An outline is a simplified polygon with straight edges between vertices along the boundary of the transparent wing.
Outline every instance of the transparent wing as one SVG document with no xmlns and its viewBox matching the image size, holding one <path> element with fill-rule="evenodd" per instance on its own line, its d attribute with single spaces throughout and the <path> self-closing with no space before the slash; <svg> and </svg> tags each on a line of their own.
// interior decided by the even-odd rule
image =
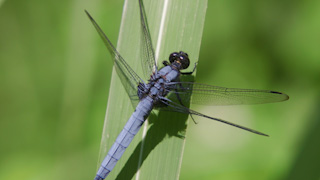
<svg viewBox="0 0 320 180">
<path fill-rule="evenodd" d="M 165 98 L 160 101 L 164 104 L 168 106 L 166 107 L 164 107 L 160 109 L 171 111 L 190 114 L 191 116 L 194 115 L 200 116 L 206 118 L 220 122 L 236 127 L 242 129 L 259 135 L 268 136 L 268 135 L 263 133 L 256 130 L 251 129 L 234 123 L 217 118 L 211 117 L 198 112 L 190 109 L 176 102 L 174 102 L 168 99 Z"/>
<path fill-rule="evenodd" d="M 137 97 L 137 91 L 138 91 L 137 87 L 139 83 L 139 82 L 143 82 L 142 80 L 133 70 L 126 62 L 117 51 L 108 38 L 95 21 L 87 11 L 85 11 L 92 23 L 96 29 L 100 36 L 110 53 L 114 61 L 115 68 L 117 73 L 120 78 L 123 85 L 127 93 L 132 101 L 136 101 Z"/>
<path fill-rule="evenodd" d="M 233 88 L 228 88 L 215 86 L 204 84 L 189 82 L 173 82 L 167 84 L 170 85 L 170 92 L 176 94 L 176 97 L 172 96 L 174 98 L 180 99 L 184 103 L 188 102 L 192 93 L 192 98 L 191 103 L 195 104 L 206 105 L 224 105 L 259 104 L 277 102 L 288 100 L 289 96 L 283 93 L 274 91 L 266 90 L 245 89 Z"/>
<path fill-rule="evenodd" d="M 156 71 L 158 70 L 157 67 L 155 60 L 155 56 L 149 29 L 148 25 L 147 18 L 144 6 L 142 0 L 139 0 L 140 15 L 141 27 L 141 55 L 142 53 L 141 62 L 142 66 L 144 75 L 146 79 L 149 79 L 151 74 L 154 72 L 152 71 Z"/>
</svg>

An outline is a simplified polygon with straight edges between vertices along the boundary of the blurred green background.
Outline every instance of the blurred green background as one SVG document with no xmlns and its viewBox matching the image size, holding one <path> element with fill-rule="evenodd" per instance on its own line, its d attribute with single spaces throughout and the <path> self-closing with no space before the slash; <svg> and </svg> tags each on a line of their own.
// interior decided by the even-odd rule
<svg viewBox="0 0 320 180">
<path fill-rule="evenodd" d="M 229 87 L 268 89 L 286 92 L 290 96 L 290 100 L 282 103 L 251 106 L 209 107 L 197 107 L 200 112 L 248 126 L 271 135 L 268 139 L 221 124 L 200 118 L 197 125 L 189 124 L 186 144 L 180 179 L 186 180 L 197 179 L 209 180 L 250 179 L 319 179 L 320 155 L 320 145 L 318 141 L 320 137 L 320 114 L 319 110 L 320 92 L 320 1 L 315 0 L 303 1 L 255 1 L 215 0 L 208 3 L 207 15 L 196 78 L 198 82 Z M 112 0 L 98 1 L 8 0 L 1 0 L 0 5 L 0 134 L 0 179 L 17 178 L 27 180 L 50 179 L 93 179 L 96 172 L 100 141 L 108 95 L 108 89 L 112 67 L 108 53 L 86 16 L 83 9 L 89 10 L 113 42 L 117 41 L 123 5 L 123 1 Z"/>
</svg>

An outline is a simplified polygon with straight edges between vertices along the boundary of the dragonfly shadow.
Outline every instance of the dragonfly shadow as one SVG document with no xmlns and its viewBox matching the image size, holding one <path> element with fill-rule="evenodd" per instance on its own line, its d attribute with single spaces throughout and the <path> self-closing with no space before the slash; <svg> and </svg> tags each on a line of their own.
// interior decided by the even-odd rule
<svg viewBox="0 0 320 180">
<path fill-rule="evenodd" d="M 118 180 L 128 179 L 132 179 L 136 173 L 139 168 L 139 161 L 141 167 L 146 159 L 150 154 L 157 146 L 160 143 L 167 138 L 180 138 L 184 139 L 185 134 L 187 126 L 187 121 L 189 114 L 185 114 L 176 112 L 166 111 L 159 111 L 159 114 L 151 113 L 148 119 L 150 126 L 148 130 L 144 140 L 141 140 L 139 144 L 138 144 L 126 163 L 116 178 Z M 190 77 L 193 81 L 194 77 L 192 76 L 183 78 L 183 79 L 188 78 L 190 82 Z M 189 104 L 185 104 L 186 107 L 189 107 Z M 141 154 L 141 150 L 144 152 Z"/>
</svg>

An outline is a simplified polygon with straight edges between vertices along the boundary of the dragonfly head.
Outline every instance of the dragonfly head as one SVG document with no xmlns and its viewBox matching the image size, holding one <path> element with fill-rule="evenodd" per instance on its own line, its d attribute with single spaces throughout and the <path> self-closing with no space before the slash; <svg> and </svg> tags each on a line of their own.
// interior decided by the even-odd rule
<svg viewBox="0 0 320 180">
<path fill-rule="evenodd" d="M 188 57 L 188 54 L 182 51 L 178 52 L 174 52 L 170 54 L 169 59 L 170 63 L 173 64 L 175 63 L 176 64 L 180 66 L 180 69 L 184 69 L 188 68 L 188 67 L 190 63 L 190 61 Z"/>
</svg>

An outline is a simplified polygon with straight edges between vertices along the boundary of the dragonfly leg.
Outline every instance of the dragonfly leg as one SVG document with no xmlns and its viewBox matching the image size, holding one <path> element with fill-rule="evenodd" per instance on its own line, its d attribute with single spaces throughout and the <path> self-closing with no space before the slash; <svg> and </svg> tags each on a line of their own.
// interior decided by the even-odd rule
<svg viewBox="0 0 320 180">
<path fill-rule="evenodd" d="M 162 64 L 166 66 L 170 65 L 171 64 L 167 61 L 163 61 Z"/>
<path fill-rule="evenodd" d="M 181 72 L 182 75 L 190 75 L 194 73 L 196 69 L 197 65 L 197 62 L 196 62 L 192 71 L 188 72 Z"/>
</svg>

